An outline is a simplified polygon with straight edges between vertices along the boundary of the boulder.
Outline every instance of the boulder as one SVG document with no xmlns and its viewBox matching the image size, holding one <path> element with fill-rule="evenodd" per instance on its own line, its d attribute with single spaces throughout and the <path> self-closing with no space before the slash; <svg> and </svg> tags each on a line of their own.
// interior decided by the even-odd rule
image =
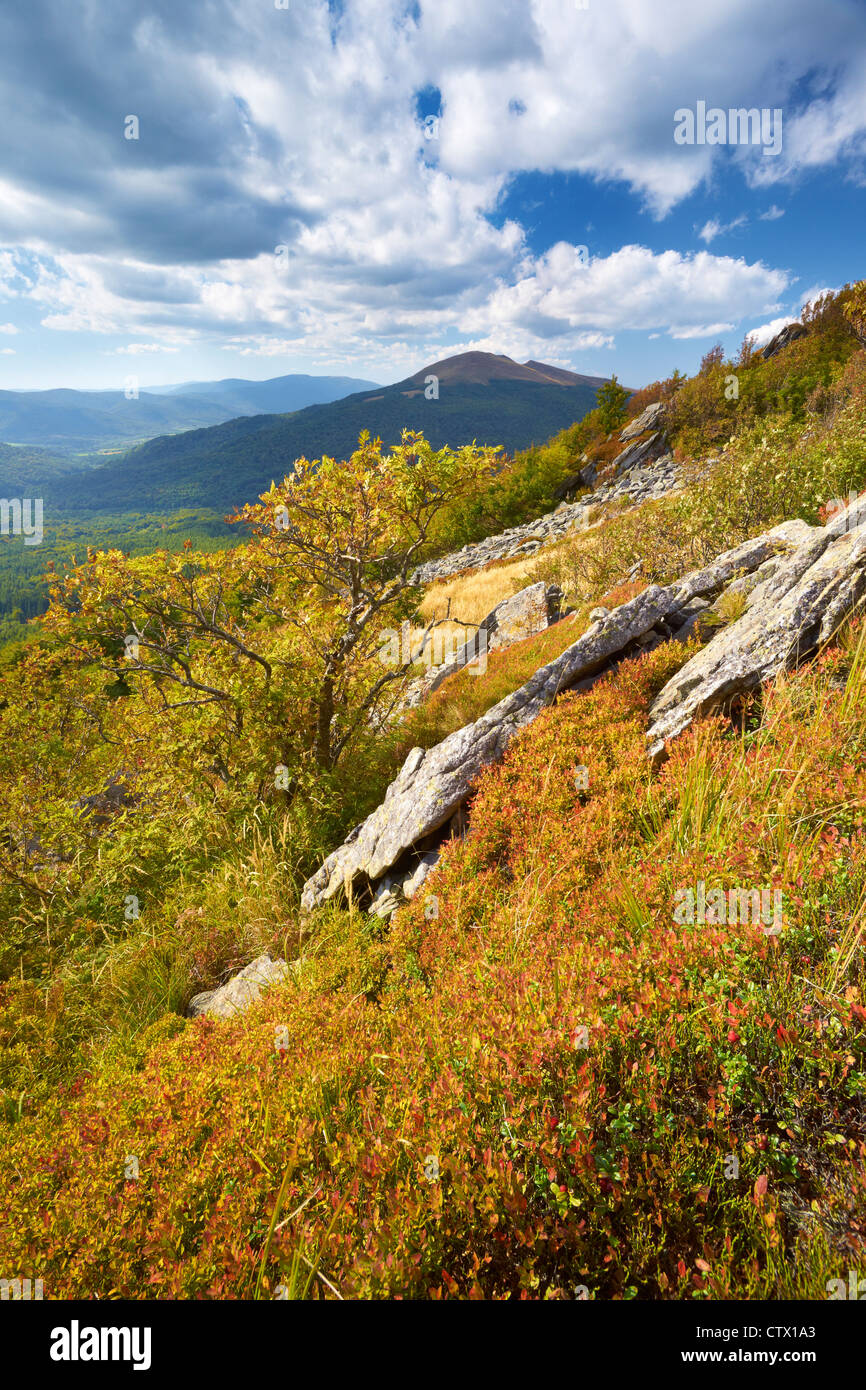
<svg viewBox="0 0 866 1390">
<path fill-rule="evenodd" d="M 524 686 L 498 703 L 475 722 L 458 730 L 430 750 L 412 749 L 381 804 L 345 844 L 331 854 L 304 886 L 301 903 L 305 912 L 349 889 L 378 882 L 414 844 L 442 829 L 468 798 L 482 767 L 499 760 L 512 738 L 567 688 L 594 675 L 678 606 L 670 591 L 654 585 L 592 626 L 556 660 L 540 668 Z"/>
<path fill-rule="evenodd" d="M 556 585 L 546 585 L 542 580 L 523 589 L 501 602 L 484 620 L 481 626 L 487 633 L 487 643 L 489 652 L 502 649 L 546 629 L 559 620 L 564 592 Z"/>
<path fill-rule="evenodd" d="M 629 444 L 614 460 L 611 466 L 614 477 L 619 477 L 640 465 L 644 465 L 662 456 L 667 448 L 667 438 L 663 431 L 656 431 L 644 439 Z"/>
<path fill-rule="evenodd" d="M 787 325 L 769 341 L 762 351 L 761 355 L 764 360 L 768 360 L 790 343 L 806 335 L 807 329 L 797 321 Z"/>
<path fill-rule="evenodd" d="M 393 873 L 385 876 L 377 888 L 369 908 L 369 914 L 383 917 L 390 916 L 401 904 L 412 899 L 437 863 L 439 856 L 439 849 L 434 849 L 423 854 L 408 868 L 402 873 Z"/>
<path fill-rule="evenodd" d="M 559 587 L 539 581 L 500 602 L 482 621 L 478 629 L 456 652 L 450 661 L 432 668 L 411 682 L 400 705 L 401 711 L 416 707 L 450 676 L 466 666 L 472 666 L 485 658 L 487 653 L 502 649 L 546 629 L 560 619 L 563 594 Z"/>
<path fill-rule="evenodd" d="M 578 482 L 581 487 L 587 488 L 591 488 L 595 486 L 598 474 L 598 468 L 595 461 L 588 461 L 582 468 L 577 475 Z"/>
<path fill-rule="evenodd" d="M 644 411 L 624 428 L 620 435 L 620 441 L 626 443 L 636 438 L 643 433 L 649 430 L 656 430 L 660 425 L 665 413 L 665 406 L 663 402 L 656 402 L 646 407 Z"/>
<path fill-rule="evenodd" d="M 810 656 L 866 597 L 866 496 L 853 503 L 824 528 L 811 528 L 800 522 L 788 522 L 774 532 L 802 540 L 787 558 L 769 569 L 747 596 L 745 613 L 718 634 L 667 683 L 652 705 L 647 736 L 650 756 L 656 760 L 663 754 L 666 741 L 677 736 L 699 715 L 725 703 Z"/>
<path fill-rule="evenodd" d="M 500 650 L 536 634 L 559 620 L 563 595 L 560 587 L 539 581 L 500 602 L 481 622 L 478 633 L 469 638 L 450 663 L 438 669 L 428 688 L 433 691 L 451 674 L 476 660 L 480 653 Z"/>
<path fill-rule="evenodd" d="M 205 1014 L 218 1019 L 232 1018 L 259 1000 L 264 990 L 284 980 L 289 975 L 289 966 L 283 960 L 272 960 L 268 954 L 263 954 L 254 960 L 231 979 L 217 989 L 200 993 L 193 997 L 187 1009 L 187 1017 L 193 1018 Z"/>
</svg>

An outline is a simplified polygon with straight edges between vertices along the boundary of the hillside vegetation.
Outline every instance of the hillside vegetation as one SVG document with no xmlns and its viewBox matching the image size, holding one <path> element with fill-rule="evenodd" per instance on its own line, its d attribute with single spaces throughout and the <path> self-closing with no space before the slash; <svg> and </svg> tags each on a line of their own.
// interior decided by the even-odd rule
<svg viewBox="0 0 866 1390">
<path fill-rule="evenodd" d="M 425 398 L 424 387 L 403 383 L 355 394 L 332 404 L 310 406 L 287 415 L 256 415 L 149 441 L 75 483 L 51 482 L 46 495 L 63 515 L 78 510 L 112 512 L 144 511 L 165 512 L 181 507 L 234 508 L 266 488 L 271 480 L 282 476 L 295 457 L 344 456 L 352 451 L 363 429 L 395 446 L 406 428 L 423 433 L 436 448 L 478 442 L 502 446 L 510 452 L 541 441 L 593 408 L 596 389 L 585 384 L 564 385 L 508 380 L 443 384 L 438 400 Z"/>
<path fill-rule="evenodd" d="M 429 748 L 497 703 L 575 641 L 598 601 L 613 606 L 792 516 L 814 523 L 866 486 L 866 287 L 819 300 L 800 339 L 765 361 L 745 347 L 736 363 L 710 352 L 695 378 L 672 377 L 630 397 L 612 385 L 588 414 L 548 441 L 511 458 L 491 447 L 445 448 L 410 430 L 392 450 L 363 435 L 350 458 L 282 459 L 278 483 L 240 513 L 232 544 L 135 555 L 95 547 L 54 577 L 50 607 L 0 673 L 0 721 L 6 757 L 0 851 L 0 1192 L 0 1266 L 44 1282 L 46 1297 L 693 1299 L 826 1297 L 827 1281 L 857 1266 L 866 1245 L 866 827 L 866 620 L 853 614 L 811 663 L 778 678 L 735 712 L 698 720 L 654 770 L 644 744 L 650 702 L 704 639 L 664 643 L 545 710 L 478 779 L 465 836 L 449 841 L 424 892 L 387 922 L 350 898 L 300 914 L 302 883 L 382 798 L 411 748 Z M 533 558 L 423 591 L 411 579 L 417 561 L 546 511 L 589 463 L 602 475 L 618 449 L 612 432 L 660 399 L 686 485 L 664 500 L 616 512 Z M 483 675 L 465 669 L 400 718 L 398 700 L 417 670 L 410 651 L 395 670 L 381 662 L 382 632 L 465 618 L 537 577 L 560 582 L 575 613 L 490 658 Z M 778 937 L 749 924 L 679 923 L 675 896 L 701 881 L 708 891 L 756 885 L 782 893 L 785 921 Z M 289 978 L 234 1021 L 184 1017 L 189 1002 L 265 950 L 290 962 Z"/>
</svg>

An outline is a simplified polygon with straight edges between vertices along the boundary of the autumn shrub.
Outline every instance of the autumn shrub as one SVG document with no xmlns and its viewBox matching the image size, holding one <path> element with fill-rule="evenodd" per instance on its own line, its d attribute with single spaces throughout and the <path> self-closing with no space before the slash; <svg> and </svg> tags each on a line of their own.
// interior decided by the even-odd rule
<svg viewBox="0 0 866 1390">
<path fill-rule="evenodd" d="M 823 392 L 830 391 L 859 345 L 844 311 L 851 289 L 845 286 L 840 292 L 825 294 L 803 310 L 800 317 L 807 334 L 766 360 L 745 342 L 737 360 L 723 360 L 720 354 L 706 361 L 701 371 L 683 382 L 670 401 L 667 424 L 679 458 L 692 458 L 717 452 L 732 436 L 748 430 L 767 417 L 785 415 L 795 424 L 807 420 L 810 400 L 814 404 Z"/>
<path fill-rule="evenodd" d="M 866 485 L 866 419 L 858 401 L 851 399 L 840 410 L 829 428 L 805 430 L 787 416 L 772 417 L 736 436 L 682 504 L 690 514 L 694 525 L 727 548 L 788 518 L 798 517 L 815 525 L 822 507 L 834 498 L 847 498 L 849 491 L 860 492 Z"/>
<path fill-rule="evenodd" d="M 719 552 L 718 536 L 704 533 L 688 504 L 677 498 L 670 498 L 633 508 L 623 503 L 621 509 L 608 507 L 597 520 L 604 523 L 586 531 L 576 531 L 540 555 L 527 575 L 527 579 L 543 579 L 561 584 L 570 601 L 577 603 L 600 602 L 607 591 L 627 578 L 636 566 L 643 582 L 669 583 L 691 569 L 700 567 Z"/>
</svg>

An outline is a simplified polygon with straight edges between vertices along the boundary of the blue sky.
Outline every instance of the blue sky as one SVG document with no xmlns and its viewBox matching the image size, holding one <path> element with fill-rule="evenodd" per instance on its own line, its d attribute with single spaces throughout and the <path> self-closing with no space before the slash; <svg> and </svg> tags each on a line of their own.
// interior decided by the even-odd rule
<svg viewBox="0 0 866 1390">
<path fill-rule="evenodd" d="M 688 0 L 436 0 L 204 0 L 198 4 L 31 0 L 0 14 L 0 388 L 121 388 L 131 375 L 143 385 L 238 375 L 261 378 L 299 371 L 395 380 L 442 356 L 474 348 L 543 360 L 640 385 L 678 367 L 691 371 L 715 340 L 734 351 L 747 331 L 764 341 L 819 291 L 863 277 L 866 198 L 866 4 L 861 0 L 734 0 L 704 8 Z M 733 138 L 726 115 L 735 108 L 778 113 L 779 153 Z M 678 112 L 725 112 L 721 143 L 677 143 Z"/>
</svg>

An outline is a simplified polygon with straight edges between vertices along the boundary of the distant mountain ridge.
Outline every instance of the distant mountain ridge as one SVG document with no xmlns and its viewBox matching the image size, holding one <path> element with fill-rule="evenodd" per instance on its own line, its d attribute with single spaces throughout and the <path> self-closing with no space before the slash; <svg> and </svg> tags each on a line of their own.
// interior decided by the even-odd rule
<svg viewBox="0 0 866 1390">
<path fill-rule="evenodd" d="M 237 378 L 228 378 L 210 382 L 188 382 L 173 386 L 143 388 L 142 394 L 176 397 L 192 396 L 200 400 L 212 402 L 226 409 L 225 419 L 264 413 L 288 413 L 315 404 L 329 403 L 356 392 L 378 388 L 379 384 L 362 378 L 335 376 L 314 376 L 306 374 L 291 374 L 259 381 Z"/>
<path fill-rule="evenodd" d="M 183 383 L 176 387 L 140 389 L 137 396 L 127 397 L 124 391 L 82 391 L 65 388 L 43 391 L 0 391 L 0 441 L 11 444 L 32 445 L 62 453 L 93 452 L 104 449 L 125 449 L 153 437 L 215 425 L 243 415 L 295 411 L 311 404 L 331 402 L 355 391 L 374 388 L 375 383 L 349 377 L 318 377 L 296 374 L 259 382 L 233 378 L 217 382 Z"/>
<path fill-rule="evenodd" d="M 62 453 L 91 452 L 110 447 L 128 448 L 134 443 L 158 434 L 215 424 L 225 417 L 217 404 L 191 397 L 178 401 L 156 396 L 126 397 L 124 391 L 86 392 L 68 389 L 34 392 L 0 390 L 0 440 L 10 444 L 33 445 Z"/>
<path fill-rule="evenodd" d="M 164 512 L 192 506 L 228 510 L 261 494 L 273 479 L 283 478 L 298 457 L 346 457 L 355 447 L 363 429 L 394 445 L 405 428 L 422 431 L 435 448 L 472 443 L 502 445 L 508 453 L 543 441 L 582 417 L 595 405 L 596 391 L 606 378 L 586 377 L 537 362 L 517 363 L 505 356 L 474 351 L 435 362 L 394 385 L 369 388 L 328 404 L 312 405 L 290 414 L 263 414 L 233 419 L 215 426 L 152 439 L 122 456 L 73 479 L 51 478 L 45 493 L 60 512 Z"/>
</svg>

